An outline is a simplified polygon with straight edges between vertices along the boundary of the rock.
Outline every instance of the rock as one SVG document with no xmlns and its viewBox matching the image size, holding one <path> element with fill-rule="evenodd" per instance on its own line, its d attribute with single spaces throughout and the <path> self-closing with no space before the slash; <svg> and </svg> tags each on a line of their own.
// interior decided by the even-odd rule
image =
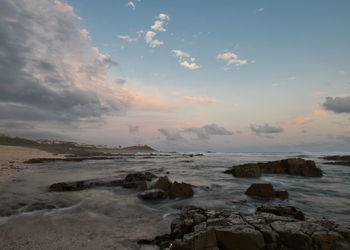
<svg viewBox="0 0 350 250">
<path fill-rule="evenodd" d="M 166 192 L 169 192 L 170 188 L 171 188 L 172 184 L 168 178 L 167 176 L 162 176 L 164 177 L 160 177 L 151 187 L 153 189 L 161 189 Z"/>
<path fill-rule="evenodd" d="M 277 174 L 284 174 L 297 175 L 309 177 L 320 177 L 323 175 L 321 169 L 316 166 L 314 161 L 301 159 L 302 158 L 291 158 L 287 159 L 275 161 L 272 161 L 264 163 L 252 163 L 235 166 L 231 167 L 233 168 L 224 172 L 225 173 L 232 173 L 236 177 L 260 177 L 262 173 Z"/>
<path fill-rule="evenodd" d="M 226 228 L 222 228 L 215 230 L 217 239 L 217 246 L 221 249 L 236 249 L 257 250 L 261 250 L 265 249 L 265 245 L 264 238 L 261 232 L 257 231 L 253 227 L 245 225 L 236 225 L 238 226 L 233 226 Z"/>
<path fill-rule="evenodd" d="M 314 220 L 302 221 L 287 217 L 279 216 L 262 212 L 248 213 L 237 212 L 230 210 L 223 210 L 219 211 L 209 210 L 193 207 L 184 207 L 180 216 L 172 221 L 171 225 L 171 233 L 159 236 L 152 240 L 143 240 L 138 242 L 141 244 L 156 244 L 162 249 L 170 247 L 171 250 L 203 250 L 230 249 L 283 250 L 302 249 L 306 250 L 341 249 L 348 249 L 349 243 L 349 239 L 344 238 L 340 232 L 334 229 L 340 228 L 344 231 L 347 230 L 330 221 L 324 220 Z M 290 210 L 295 211 L 289 207 L 279 206 L 279 211 L 289 211 L 286 216 L 290 216 Z"/>
<path fill-rule="evenodd" d="M 153 179 L 157 178 L 157 176 L 149 172 L 140 172 L 138 173 L 128 174 L 123 181 L 128 182 L 145 181 L 151 181 Z"/>
<path fill-rule="evenodd" d="M 256 184 L 252 184 L 246 191 L 245 194 L 251 196 L 257 196 L 267 198 L 275 198 L 275 192 L 273 187 L 271 183 L 254 183 Z"/>
<path fill-rule="evenodd" d="M 256 184 L 252 184 L 246 191 L 245 194 L 251 196 L 257 196 L 267 198 L 274 198 L 287 199 L 288 197 L 288 192 L 286 191 L 275 191 L 272 184 L 270 183 L 254 183 Z"/>
<path fill-rule="evenodd" d="M 122 180 L 83 180 L 85 181 L 66 182 L 62 182 L 53 184 L 49 186 L 48 191 L 53 192 L 59 192 L 78 191 L 98 187 L 109 187 L 120 186 L 124 183 L 123 182 Z"/>
<path fill-rule="evenodd" d="M 175 181 L 172 185 L 169 191 L 169 194 L 170 198 L 185 198 L 192 197 L 194 192 L 190 184 L 184 183 L 185 182 L 179 183 Z"/>
<path fill-rule="evenodd" d="M 305 217 L 303 213 L 292 206 L 282 206 L 278 204 L 264 204 L 256 209 L 257 212 L 261 212 L 270 213 L 280 216 L 285 216 L 297 219 L 298 220 L 305 220 Z"/>
<path fill-rule="evenodd" d="M 167 198 L 167 195 L 163 190 L 159 189 L 150 189 L 152 190 L 147 190 L 139 194 L 138 196 L 143 199 L 148 200 L 158 200 Z"/>
<path fill-rule="evenodd" d="M 143 191 L 147 190 L 148 188 L 147 182 L 158 177 L 149 172 L 140 172 L 138 173 L 128 174 L 125 178 L 122 185 L 123 185 L 124 188 L 132 188 L 139 189 Z"/>
<path fill-rule="evenodd" d="M 261 171 L 258 165 L 254 164 L 246 164 L 242 165 L 233 167 L 232 171 L 231 171 L 234 176 L 237 177 L 260 177 L 261 175 Z"/>
<path fill-rule="evenodd" d="M 282 191 L 278 190 L 280 191 L 275 191 L 275 194 L 276 198 L 283 199 L 288 199 L 289 195 L 287 191 Z"/>
</svg>

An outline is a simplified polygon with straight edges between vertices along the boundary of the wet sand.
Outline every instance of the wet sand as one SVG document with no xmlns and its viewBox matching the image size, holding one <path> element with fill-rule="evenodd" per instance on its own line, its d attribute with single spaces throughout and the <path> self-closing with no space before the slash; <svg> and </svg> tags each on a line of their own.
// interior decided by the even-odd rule
<svg viewBox="0 0 350 250">
<path fill-rule="evenodd" d="M 62 158 L 65 156 L 63 155 L 50 153 L 37 149 L 23 147 L 13 146 L 8 146 L 0 145 L 0 178 L 3 176 L 7 176 L 12 175 L 21 170 L 23 167 L 22 163 L 27 160 L 34 158 Z"/>
</svg>

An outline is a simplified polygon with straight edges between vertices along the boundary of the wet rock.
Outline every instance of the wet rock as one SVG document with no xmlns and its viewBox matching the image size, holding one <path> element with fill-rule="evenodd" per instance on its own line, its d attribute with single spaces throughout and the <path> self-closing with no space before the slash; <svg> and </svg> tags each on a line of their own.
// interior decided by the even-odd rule
<svg viewBox="0 0 350 250">
<path fill-rule="evenodd" d="M 342 156 L 336 155 L 332 156 L 326 156 L 321 158 L 327 160 L 332 160 L 332 162 L 327 162 L 324 164 L 333 165 L 339 165 L 350 166 L 350 155 L 344 155 Z"/>
<path fill-rule="evenodd" d="M 82 180 L 84 181 L 66 182 L 62 182 L 53 184 L 49 186 L 48 191 L 53 192 L 61 192 L 78 191 L 98 187 L 109 187 L 120 186 L 124 183 L 123 182 L 122 180 Z"/>
<path fill-rule="evenodd" d="M 238 166 L 237 166 L 232 169 L 232 174 L 236 177 L 260 177 L 261 175 L 261 171 L 259 166 L 255 164 L 246 164 Z"/>
<path fill-rule="evenodd" d="M 147 182 L 152 181 L 152 179 L 158 178 L 157 177 L 157 176 L 149 172 L 140 172 L 138 173 L 128 174 L 125 178 L 122 185 L 125 188 L 132 188 L 139 189 L 143 191 L 147 190 L 148 188 Z"/>
<path fill-rule="evenodd" d="M 151 187 L 153 189 L 161 189 L 166 192 L 169 192 L 170 188 L 171 188 L 172 184 L 168 178 L 167 176 L 162 176 L 164 177 L 160 177 Z"/>
<path fill-rule="evenodd" d="M 169 193 L 170 198 L 185 198 L 192 197 L 194 192 L 191 185 L 183 182 L 181 183 L 175 181 L 171 186 Z"/>
<path fill-rule="evenodd" d="M 245 194 L 251 196 L 257 196 L 265 198 L 277 198 L 284 199 L 288 198 L 288 192 L 286 191 L 275 191 L 272 184 L 270 183 L 254 183 L 256 184 L 252 184 L 246 191 Z"/>
<path fill-rule="evenodd" d="M 314 161 L 301 159 L 302 158 L 291 158 L 287 159 L 262 163 L 252 163 L 235 166 L 231 167 L 233 168 L 224 172 L 225 173 L 232 173 L 236 177 L 260 177 L 262 173 L 277 174 L 284 174 L 297 175 L 309 177 L 320 177 L 323 175 L 321 169 L 316 166 Z"/>
<path fill-rule="evenodd" d="M 147 190 L 143 192 L 138 195 L 139 197 L 145 200 L 158 200 L 167 198 L 167 193 L 160 189 L 150 189 L 152 190 Z"/>
<path fill-rule="evenodd" d="M 24 208 L 24 212 L 32 212 L 38 210 L 47 210 L 56 209 L 57 207 L 55 205 L 49 204 L 38 202 L 39 203 L 34 203 L 29 205 L 25 210 Z"/>
<path fill-rule="evenodd" d="M 305 220 L 305 218 L 304 213 L 292 206 L 282 206 L 278 204 L 264 204 L 256 209 L 257 212 L 261 212 L 270 213 L 280 216 L 285 216 L 297 219 L 298 220 Z"/>
<path fill-rule="evenodd" d="M 219 211 L 209 210 L 193 207 L 187 207 L 182 210 L 182 214 L 171 223 L 171 233 L 157 237 L 153 240 L 148 240 L 139 241 L 140 244 L 157 244 L 161 250 L 170 246 L 170 249 L 185 249 L 189 250 L 200 249 L 267 249 L 275 250 L 282 249 L 288 250 L 297 249 L 313 250 L 328 249 L 348 249 L 349 244 L 349 240 L 342 235 L 348 230 L 330 221 L 312 219 L 305 221 L 297 220 L 293 218 L 260 212 L 252 213 L 241 213 L 230 210 L 223 210 Z M 296 210 L 289 207 L 280 206 L 279 211 L 286 211 L 287 216 L 290 216 L 290 212 Z M 196 217 L 201 218 L 196 220 Z"/>
</svg>

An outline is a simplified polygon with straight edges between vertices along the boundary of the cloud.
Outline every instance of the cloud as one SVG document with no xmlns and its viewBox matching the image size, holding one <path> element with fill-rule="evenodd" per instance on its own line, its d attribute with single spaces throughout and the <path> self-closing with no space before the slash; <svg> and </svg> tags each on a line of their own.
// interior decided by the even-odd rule
<svg viewBox="0 0 350 250">
<path fill-rule="evenodd" d="M 0 120 L 8 122 L 28 122 L 35 123 L 34 128 L 38 124 L 53 128 L 57 124 L 71 126 L 101 120 L 104 115 L 125 113 L 130 104 L 130 96 L 117 85 L 108 84 L 111 80 L 107 74 L 109 68 L 118 64 L 107 55 L 102 53 L 96 48 L 89 47 L 87 39 L 88 31 L 77 26 L 78 18 L 71 6 L 58 0 L 53 1 L 38 0 L 30 4 L 23 0 L 14 1 L 8 0 L 1 0 L 0 5 L 0 96 Z"/>
<path fill-rule="evenodd" d="M 234 65 L 238 67 L 239 66 L 244 65 L 248 63 L 247 60 L 244 60 L 238 59 L 238 55 L 234 53 L 230 52 L 225 52 L 227 53 L 218 54 L 216 58 L 220 60 L 222 60 L 226 61 L 226 65 L 225 69 L 229 69 L 230 64 L 231 65 Z"/>
<path fill-rule="evenodd" d="M 255 125 L 251 124 L 250 127 L 251 131 L 252 131 L 257 135 L 259 136 L 263 134 L 267 135 L 271 134 L 280 133 L 284 131 L 285 130 L 281 127 L 270 126 L 269 124 L 261 125 Z"/>
<path fill-rule="evenodd" d="M 164 14 L 159 14 L 161 15 L 157 16 L 155 21 L 153 25 L 149 27 L 153 29 L 146 32 L 145 36 L 145 40 L 148 45 L 153 48 L 164 44 L 164 42 L 156 39 L 154 41 L 153 39 L 157 33 L 152 30 L 159 31 L 160 32 L 164 32 L 167 30 L 163 27 L 165 26 L 169 23 L 166 22 L 170 20 L 170 18 L 168 15 Z"/>
<path fill-rule="evenodd" d="M 290 76 L 292 77 L 288 77 L 287 80 L 292 81 L 298 79 L 294 76 Z"/>
<path fill-rule="evenodd" d="M 138 39 L 138 37 L 133 38 L 127 35 L 117 35 L 118 38 L 125 40 L 130 43 L 133 42 L 137 41 Z"/>
<path fill-rule="evenodd" d="M 310 95 L 315 96 L 320 96 L 328 94 L 327 92 L 317 91 L 319 92 L 314 92 Z"/>
<path fill-rule="evenodd" d="M 170 19 L 170 17 L 166 14 L 162 13 L 158 15 L 160 16 L 156 17 L 161 20 L 165 20 L 169 21 Z"/>
<path fill-rule="evenodd" d="M 82 30 L 81 28 L 81 35 L 88 40 L 91 40 L 90 33 L 86 30 L 88 29 L 83 28 Z"/>
<path fill-rule="evenodd" d="M 152 26 L 150 28 L 157 31 L 161 32 L 165 32 L 166 30 L 164 27 L 164 22 L 160 20 L 156 20 Z"/>
<path fill-rule="evenodd" d="M 313 112 L 314 116 L 318 116 L 325 115 L 329 112 L 325 110 L 313 110 Z"/>
<path fill-rule="evenodd" d="M 172 50 L 173 54 L 178 58 L 179 58 L 179 64 L 185 68 L 192 69 L 197 69 L 201 67 L 193 61 L 197 60 L 196 59 L 195 57 L 192 57 L 191 56 L 189 53 L 179 50 Z M 185 58 L 189 58 L 190 56 L 191 58 L 190 59 L 191 63 L 183 59 Z"/>
<path fill-rule="evenodd" d="M 129 133 L 131 134 L 140 132 L 139 131 L 139 126 L 135 125 L 137 126 L 129 125 L 128 124 Z"/>
<path fill-rule="evenodd" d="M 198 69 L 201 67 L 195 63 L 194 62 L 190 63 L 186 61 L 184 61 L 179 64 L 185 68 L 192 69 Z"/>
<path fill-rule="evenodd" d="M 345 71 L 341 70 L 339 70 L 338 73 L 343 76 L 347 74 Z"/>
<path fill-rule="evenodd" d="M 334 98 L 330 97 L 326 97 L 326 101 L 322 104 L 325 109 L 337 113 L 350 113 L 350 96 L 346 96 L 344 97 L 336 97 Z"/>
<path fill-rule="evenodd" d="M 114 82 L 118 84 L 122 85 L 126 83 L 126 80 L 124 79 L 118 79 L 120 78 L 114 80 Z"/>
<path fill-rule="evenodd" d="M 218 126 L 218 125 L 213 123 L 213 124 L 206 125 L 202 127 L 198 128 L 196 127 L 192 127 L 184 128 L 182 131 L 185 133 L 191 133 L 196 135 L 197 137 L 197 139 L 202 140 L 210 139 L 210 135 L 232 135 L 234 134 L 223 127 Z"/>
<path fill-rule="evenodd" d="M 158 131 L 161 135 L 165 136 L 166 140 L 174 141 L 184 139 L 181 135 L 180 132 L 180 130 L 173 128 L 159 128 Z"/>
<path fill-rule="evenodd" d="M 191 101 L 196 101 L 204 103 L 216 103 L 216 98 L 207 97 L 197 96 L 183 96 L 183 99 Z"/>
<path fill-rule="evenodd" d="M 186 57 L 190 57 L 190 54 L 186 52 L 179 50 L 172 50 L 172 51 L 175 55 L 175 56 L 179 58 Z"/>
<path fill-rule="evenodd" d="M 136 8 L 135 4 L 131 1 L 130 0 L 127 4 L 127 6 L 131 7 L 134 11 Z"/>
<path fill-rule="evenodd" d="M 314 120 L 308 115 L 302 115 L 304 116 L 299 116 L 295 118 L 295 121 L 300 124 L 306 124 L 311 122 Z"/>
<path fill-rule="evenodd" d="M 193 134 L 200 140 L 207 140 L 211 138 L 209 137 L 213 135 L 220 136 L 230 136 L 234 133 L 228 130 L 223 127 L 218 126 L 217 124 L 213 123 L 214 124 L 209 124 L 202 127 L 188 127 L 184 128 L 181 130 L 174 128 L 159 128 L 158 130 L 162 135 L 166 137 L 167 140 L 180 140 L 185 139 L 182 134 Z"/>
<path fill-rule="evenodd" d="M 154 41 L 153 38 L 156 34 L 155 32 L 151 31 L 147 31 L 145 35 L 145 40 L 148 45 L 153 48 L 155 48 L 156 47 L 164 44 L 165 43 L 156 39 Z"/>
<path fill-rule="evenodd" d="M 264 8 L 260 8 L 259 7 L 258 12 L 260 12 L 264 11 Z"/>
</svg>

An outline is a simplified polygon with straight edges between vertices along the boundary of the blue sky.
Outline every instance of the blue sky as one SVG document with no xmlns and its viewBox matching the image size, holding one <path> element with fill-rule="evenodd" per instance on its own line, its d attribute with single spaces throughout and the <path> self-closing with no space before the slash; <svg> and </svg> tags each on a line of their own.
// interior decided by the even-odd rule
<svg viewBox="0 0 350 250">
<path fill-rule="evenodd" d="M 61 127 L 47 125 L 41 135 L 67 135 L 74 139 L 109 144 L 147 143 L 165 150 L 275 151 L 285 146 L 288 150 L 333 151 L 348 151 L 350 147 L 350 32 L 349 1 L 190 1 L 112 0 L 108 1 L 86 0 L 37 0 L 32 2 L 35 9 L 44 6 L 52 12 L 52 20 L 64 15 L 71 28 L 66 34 L 72 47 L 59 46 L 53 41 L 46 46 L 62 49 L 56 53 L 66 55 L 58 61 L 57 56 L 49 62 L 69 71 L 69 89 L 87 91 L 92 104 L 100 103 L 99 111 L 91 112 L 91 104 L 72 102 L 71 109 L 75 112 L 85 105 L 90 112 L 84 111 L 80 117 L 64 123 Z M 38 29 L 52 29 L 53 36 L 60 34 L 59 25 L 51 26 L 37 22 Z M 5 126 L 8 122 L 24 123 L 23 119 L 14 121 L 3 117 L 3 131 L 10 133 L 16 133 Z M 31 14 L 32 9 L 10 3 L 21 14 L 24 10 Z M 96 58 L 90 73 L 99 72 L 87 77 L 85 70 L 93 65 L 86 58 Z M 33 77 L 37 78 L 44 73 L 31 71 Z M 65 109 L 61 115 L 66 118 L 71 110 Z M 80 66 L 73 70 L 73 61 Z M 67 91 L 67 76 L 63 78 Z M 35 16 L 46 16 L 45 11 Z M 41 46 L 35 51 L 48 49 Z M 40 85 L 54 86 L 44 82 Z M 25 31 L 32 28 L 24 26 Z M 19 47 L 24 45 L 17 41 Z M 36 122 L 31 120 L 32 127 Z"/>
</svg>

